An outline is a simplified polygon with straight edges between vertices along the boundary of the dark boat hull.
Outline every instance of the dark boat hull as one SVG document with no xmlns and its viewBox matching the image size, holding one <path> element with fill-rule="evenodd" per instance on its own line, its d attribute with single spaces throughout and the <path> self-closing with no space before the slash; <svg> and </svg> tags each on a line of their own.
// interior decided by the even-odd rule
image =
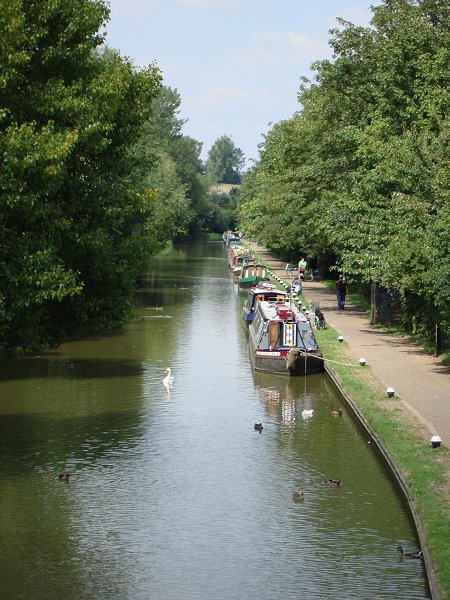
<svg viewBox="0 0 450 600">
<path fill-rule="evenodd" d="M 298 356 L 294 357 L 288 357 L 286 350 L 276 350 L 266 351 L 256 350 L 251 334 L 248 336 L 250 357 L 253 366 L 255 370 L 281 374 L 289 376 L 298 376 L 316 374 L 324 371 L 324 363 L 320 352 L 313 353 L 311 352 L 306 353 L 298 352 Z"/>
</svg>

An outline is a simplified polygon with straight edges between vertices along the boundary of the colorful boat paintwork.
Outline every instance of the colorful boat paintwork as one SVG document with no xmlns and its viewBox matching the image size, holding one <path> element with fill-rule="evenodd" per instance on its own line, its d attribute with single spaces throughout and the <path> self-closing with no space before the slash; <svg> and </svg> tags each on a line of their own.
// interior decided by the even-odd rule
<svg viewBox="0 0 450 600">
<path fill-rule="evenodd" d="M 245 263 L 257 262 L 256 258 L 253 255 L 249 250 L 239 243 L 230 244 L 228 254 L 228 261 L 229 267 L 234 273 L 238 268 L 240 272 L 240 270 Z"/>
<path fill-rule="evenodd" d="M 254 319 L 250 322 L 248 340 L 251 359 L 255 369 L 292 376 L 303 375 L 318 373 L 324 370 L 324 366 L 321 353 L 317 345 L 311 324 L 308 318 L 293 304 L 289 305 L 284 302 L 277 302 L 262 300 L 256 306 Z"/>
<path fill-rule="evenodd" d="M 243 267 L 246 265 L 255 264 L 257 263 L 257 259 L 250 254 L 248 252 L 247 254 L 237 255 L 235 265 L 232 270 L 234 278 L 238 281 L 241 276 Z"/>
</svg>

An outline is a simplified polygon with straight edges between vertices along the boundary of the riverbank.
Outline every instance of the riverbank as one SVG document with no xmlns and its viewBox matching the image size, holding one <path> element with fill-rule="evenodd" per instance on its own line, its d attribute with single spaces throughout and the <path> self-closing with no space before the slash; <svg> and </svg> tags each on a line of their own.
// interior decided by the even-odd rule
<svg viewBox="0 0 450 600">
<path fill-rule="evenodd" d="M 327 370 L 381 449 L 394 472 L 398 477 L 407 497 L 416 520 L 419 535 L 423 548 L 433 598 L 450 598 L 450 514 L 448 501 L 450 489 L 450 454 L 446 445 L 450 439 L 450 369 L 409 341 L 387 333 L 370 326 L 366 314 L 347 303 L 345 311 L 338 311 L 335 295 L 321 282 L 305 282 L 303 289 L 303 300 L 319 302 L 328 324 L 327 330 L 317 332 L 318 341 L 325 358 Z M 247 246 L 279 277 L 287 283 L 288 278 L 284 269 L 285 263 L 272 257 L 269 251 L 250 241 Z M 430 436 L 438 433 L 445 443 L 438 449 L 431 449 Z M 387 387 L 393 387 L 395 391 L 393 398 L 387 397 Z M 362 368 L 358 364 L 362 356 L 368 363 Z M 339 335 L 345 339 L 342 343 L 337 340 Z"/>
</svg>

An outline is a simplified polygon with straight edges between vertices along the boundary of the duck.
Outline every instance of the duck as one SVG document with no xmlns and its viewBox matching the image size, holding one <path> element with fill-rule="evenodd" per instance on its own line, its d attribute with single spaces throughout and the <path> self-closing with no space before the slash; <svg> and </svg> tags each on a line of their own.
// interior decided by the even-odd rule
<svg viewBox="0 0 450 600">
<path fill-rule="evenodd" d="M 324 485 L 335 486 L 337 487 L 340 486 L 341 480 L 338 478 L 334 479 L 330 479 L 322 481 Z"/>
<path fill-rule="evenodd" d="M 406 559 L 422 559 L 423 557 L 423 551 L 404 552 L 402 546 L 397 546 L 397 550 L 399 554 L 399 559 L 401 560 L 405 558 Z"/>
<path fill-rule="evenodd" d="M 262 431 L 263 430 L 263 426 L 262 423 L 255 423 L 254 425 L 254 429 L 258 431 Z"/>
<path fill-rule="evenodd" d="M 312 417 L 314 413 L 314 410 L 312 409 L 304 409 L 301 414 L 303 418 Z"/>
<path fill-rule="evenodd" d="M 335 417 L 337 417 L 342 416 L 343 412 L 343 409 L 341 408 L 338 409 L 340 410 L 334 410 L 336 409 L 331 410 L 331 415 Z"/>
<path fill-rule="evenodd" d="M 163 384 L 168 385 L 168 384 L 172 384 L 174 382 L 174 378 L 171 375 L 171 368 L 166 368 L 165 370 L 166 374 L 165 378 L 163 380 Z"/>
<path fill-rule="evenodd" d="M 69 482 L 69 474 L 67 473 L 61 473 L 60 475 L 59 473 L 58 479 L 61 481 Z"/>
<path fill-rule="evenodd" d="M 304 492 L 294 492 L 292 496 L 293 501 L 303 501 L 304 499 Z"/>
</svg>

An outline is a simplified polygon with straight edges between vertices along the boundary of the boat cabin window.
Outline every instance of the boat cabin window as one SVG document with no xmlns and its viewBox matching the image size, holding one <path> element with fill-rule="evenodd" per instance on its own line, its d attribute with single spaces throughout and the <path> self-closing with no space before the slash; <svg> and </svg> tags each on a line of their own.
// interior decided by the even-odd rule
<svg viewBox="0 0 450 600">
<path fill-rule="evenodd" d="M 256 295 L 252 293 L 250 293 L 247 298 L 246 305 L 245 305 L 249 311 L 254 310 L 255 312 L 258 305 L 258 304 L 261 299 L 264 299 L 263 295 Z"/>
<path fill-rule="evenodd" d="M 255 316 L 254 320 L 252 324 L 253 330 L 256 338 L 256 342 L 258 343 L 262 333 L 264 326 L 264 321 L 261 317 L 261 316 L 258 311 Z"/>
</svg>

